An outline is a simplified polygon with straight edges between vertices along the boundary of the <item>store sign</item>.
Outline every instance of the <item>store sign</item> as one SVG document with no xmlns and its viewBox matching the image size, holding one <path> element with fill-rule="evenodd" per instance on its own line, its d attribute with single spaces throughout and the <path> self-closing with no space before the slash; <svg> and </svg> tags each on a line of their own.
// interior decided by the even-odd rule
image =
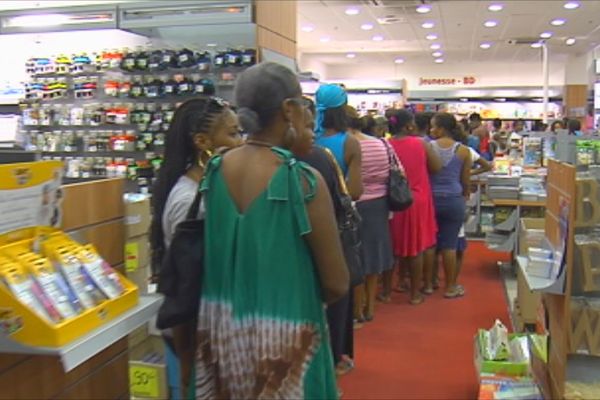
<svg viewBox="0 0 600 400">
<path fill-rule="evenodd" d="M 445 86 L 474 85 L 477 81 L 475 77 L 471 76 L 465 76 L 461 78 L 427 78 L 423 77 L 419 78 L 419 86 Z"/>
<path fill-rule="evenodd" d="M 0 234 L 25 228 L 37 226 L 59 226 L 61 221 L 61 203 L 62 199 L 61 184 L 63 166 L 61 161 L 40 161 L 42 162 L 23 163 L 0 165 Z"/>
</svg>

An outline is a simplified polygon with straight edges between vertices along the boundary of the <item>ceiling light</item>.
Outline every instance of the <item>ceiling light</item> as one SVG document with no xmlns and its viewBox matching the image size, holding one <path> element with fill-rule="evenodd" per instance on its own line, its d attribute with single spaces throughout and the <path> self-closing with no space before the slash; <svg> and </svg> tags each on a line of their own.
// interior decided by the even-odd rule
<svg viewBox="0 0 600 400">
<path fill-rule="evenodd" d="M 428 34 L 426 37 L 426 39 L 431 41 L 433 40 L 437 40 L 438 38 L 439 37 L 435 34 Z"/>
<path fill-rule="evenodd" d="M 320 42 L 325 43 L 330 42 L 331 40 L 331 38 L 327 36 L 323 37 L 321 37 L 320 40 Z"/>
<path fill-rule="evenodd" d="M 308 33 L 313 32 L 315 28 L 311 25 L 304 25 L 306 26 L 302 26 L 301 30 Z"/>
<path fill-rule="evenodd" d="M 401 64 L 405 62 L 406 61 L 402 58 L 397 58 L 393 61 L 397 64 Z"/>
<path fill-rule="evenodd" d="M 354 53 L 350 53 L 346 54 L 346 57 L 350 59 L 352 59 L 356 57 L 356 54 Z"/>
<path fill-rule="evenodd" d="M 551 38 L 553 34 L 552 32 L 544 32 L 539 35 L 541 37 L 539 38 L 547 39 Z"/>
<path fill-rule="evenodd" d="M 498 25 L 498 21 L 493 20 L 489 20 L 484 22 L 484 26 L 488 28 L 492 28 L 497 26 Z"/>
<path fill-rule="evenodd" d="M 575 1 L 569 1 L 563 5 L 564 8 L 568 10 L 572 10 L 576 9 L 580 7 L 580 3 Z"/>
<path fill-rule="evenodd" d="M 489 11 L 496 12 L 502 11 L 504 7 L 502 4 L 491 4 L 488 8 Z"/>
<path fill-rule="evenodd" d="M 565 40 L 565 44 L 569 46 L 574 45 L 576 43 L 576 39 L 574 38 L 568 38 Z"/>
<path fill-rule="evenodd" d="M 372 25 L 374 24 L 366 23 L 364 24 L 362 24 L 361 27 L 362 30 L 372 30 L 374 26 Z"/>
<path fill-rule="evenodd" d="M 56 26 L 64 24 L 69 21 L 69 17 L 65 15 L 59 14 L 40 14 L 36 15 L 27 15 L 10 18 L 9 26 L 18 27 L 43 27 Z"/>
<path fill-rule="evenodd" d="M 463 102 L 467 102 L 470 100 L 467 98 L 460 98 L 460 101 Z"/>
<path fill-rule="evenodd" d="M 431 6 L 423 4 L 416 8 L 416 12 L 421 14 L 425 14 L 430 12 L 431 10 Z"/>
<path fill-rule="evenodd" d="M 435 59 L 435 63 L 438 63 L 439 64 L 444 62 L 444 59 L 440 58 L 436 58 L 438 59 Z"/>
<path fill-rule="evenodd" d="M 384 40 L 383 36 L 379 35 L 376 35 L 372 37 L 372 40 L 375 41 L 382 41 Z"/>
<path fill-rule="evenodd" d="M 505 102 L 508 100 L 505 98 L 496 98 L 495 101 L 500 102 Z"/>
<path fill-rule="evenodd" d="M 434 50 L 438 50 L 442 48 L 441 44 L 437 43 L 435 43 L 430 45 L 430 49 Z"/>
<path fill-rule="evenodd" d="M 565 24 L 567 20 L 558 18 L 551 21 L 550 24 L 554 26 L 561 26 Z"/>
<path fill-rule="evenodd" d="M 434 22 L 428 21 L 429 22 L 425 22 L 420 26 L 425 29 L 430 29 L 434 28 L 435 24 Z"/>
<path fill-rule="evenodd" d="M 206 46 L 209 47 L 217 47 L 217 44 L 215 43 L 207 43 Z"/>
<path fill-rule="evenodd" d="M 437 52 L 433 52 L 432 55 L 433 57 L 438 58 L 442 56 L 444 54 L 440 51 L 435 51 Z"/>
<path fill-rule="evenodd" d="M 490 44 L 492 43 L 485 42 L 483 43 L 481 43 L 479 47 L 482 49 L 487 50 L 485 49 L 490 49 L 492 45 Z"/>
<path fill-rule="evenodd" d="M 355 16 L 353 15 L 358 15 L 360 13 L 359 9 L 355 8 L 348 8 L 345 10 L 345 14 L 348 15 Z"/>
<path fill-rule="evenodd" d="M 531 47 L 534 48 L 538 48 L 542 47 L 542 43 L 538 42 L 531 44 Z"/>
</svg>

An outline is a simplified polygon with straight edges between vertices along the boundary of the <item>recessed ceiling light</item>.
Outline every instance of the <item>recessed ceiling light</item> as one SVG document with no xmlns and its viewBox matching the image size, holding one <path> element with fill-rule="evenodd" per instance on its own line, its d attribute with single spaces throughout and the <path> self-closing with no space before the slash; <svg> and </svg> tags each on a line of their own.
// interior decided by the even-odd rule
<svg viewBox="0 0 600 400">
<path fill-rule="evenodd" d="M 576 39 L 574 38 L 568 38 L 565 40 L 565 44 L 569 46 L 574 45 L 576 43 Z"/>
<path fill-rule="evenodd" d="M 435 24 L 434 22 L 428 21 L 429 22 L 425 22 L 420 26 L 425 29 L 430 29 L 434 28 Z"/>
<path fill-rule="evenodd" d="M 346 56 L 347 58 L 352 59 L 356 57 L 356 54 L 354 53 L 347 53 Z"/>
<path fill-rule="evenodd" d="M 467 98 L 460 98 L 460 101 L 463 102 L 467 102 L 470 100 Z"/>
<path fill-rule="evenodd" d="M 374 26 L 372 25 L 374 24 L 366 23 L 364 24 L 362 24 L 361 27 L 362 30 L 372 30 Z"/>
<path fill-rule="evenodd" d="M 508 100 L 505 98 L 496 98 L 495 101 L 500 102 L 505 102 Z"/>
<path fill-rule="evenodd" d="M 435 63 L 443 63 L 444 61 L 445 60 L 441 58 L 437 58 L 436 60 L 435 58 Z"/>
<path fill-rule="evenodd" d="M 430 49 L 434 50 L 438 50 L 442 48 L 441 44 L 437 43 L 435 43 L 430 45 Z"/>
<path fill-rule="evenodd" d="M 542 47 L 542 43 L 538 42 L 531 44 L 531 47 L 534 48 L 538 48 Z"/>
<path fill-rule="evenodd" d="M 304 25 L 306 26 L 302 26 L 301 30 L 308 33 L 313 32 L 315 28 L 311 25 Z"/>
<path fill-rule="evenodd" d="M 490 44 L 492 43 L 485 42 L 483 43 L 481 43 L 479 47 L 482 49 L 490 49 L 492 45 Z"/>
<path fill-rule="evenodd" d="M 345 10 L 345 14 L 350 15 L 352 16 L 357 15 L 360 13 L 359 9 L 355 8 L 348 8 Z"/>
<path fill-rule="evenodd" d="M 439 37 L 435 34 L 428 34 L 426 37 L 426 39 L 431 41 L 433 40 L 437 40 L 438 38 Z"/>
<path fill-rule="evenodd" d="M 393 61 L 397 64 L 401 64 L 405 62 L 406 61 L 402 58 L 397 58 Z"/>
<path fill-rule="evenodd" d="M 376 35 L 372 37 L 372 40 L 375 41 L 382 41 L 384 40 L 383 36 L 379 35 Z"/>
<path fill-rule="evenodd" d="M 488 8 L 489 11 L 496 12 L 502 11 L 504 7 L 502 4 L 491 4 Z"/>
<path fill-rule="evenodd" d="M 421 14 L 425 14 L 430 12 L 431 10 L 431 6 L 424 4 L 422 4 L 416 8 L 416 12 Z"/>
<path fill-rule="evenodd" d="M 440 51 L 435 51 L 437 52 L 433 52 L 432 55 L 433 57 L 438 58 L 442 56 L 444 54 Z"/>
<path fill-rule="evenodd" d="M 554 26 L 561 26 L 565 24 L 566 22 L 566 20 L 564 19 L 558 18 L 551 21 L 550 24 Z"/>
<path fill-rule="evenodd" d="M 490 28 L 496 27 L 498 25 L 498 21 L 494 20 L 489 20 L 484 22 L 484 26 Z"/>
<path fill-rule="evenodd" d="M 580 7 L 580 3 L 575 1 L 568 1 L 570 2 L 566 2 L 563 6 L 565 9 L 572 10 L 576 9 Z"/>
<path fill-rule="evenodd" d="M 552 32 L 544 32 L 539 35 L 541 37 L 539 38 L 547 39 L 551 38 L 553 34 Z"/>
<path fill-rule="evenodd" d="M 331 40 L 331 38 L 327 36 L 325 36 L 320 38 L 320 42 L 325 43 L 330 42 Z"/>
<path fill-rule="evenodd" d="M 207 43 L 206 46 L 209 47 L 217 47 L 217 44 L 215 43 Z"/>
</svg>

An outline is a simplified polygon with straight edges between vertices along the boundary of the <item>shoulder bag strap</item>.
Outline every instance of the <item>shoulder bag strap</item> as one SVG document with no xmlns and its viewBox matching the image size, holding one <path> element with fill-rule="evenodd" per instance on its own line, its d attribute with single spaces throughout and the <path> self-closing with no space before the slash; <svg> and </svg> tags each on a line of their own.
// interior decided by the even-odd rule
<svg viewBox="0 0 600 400">
<path fill-rule="evenodd" d="M 340 167 L 332 152 L 327 148 L 323 147 L 322 149 L 324 150 L 328 157 L 330 162 L 333 166 L 336 172 L 338 188 L 343 195 L 349 195 L 345 180 Z"/>
</svg>

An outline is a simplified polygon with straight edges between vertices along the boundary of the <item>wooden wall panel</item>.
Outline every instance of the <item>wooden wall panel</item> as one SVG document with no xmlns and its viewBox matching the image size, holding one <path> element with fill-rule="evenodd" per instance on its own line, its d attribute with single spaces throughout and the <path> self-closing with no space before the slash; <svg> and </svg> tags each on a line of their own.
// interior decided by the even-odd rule
<svg viewBox="0 0 600 400">
<path fill-rule="evenodd" d="M 124 225 L 123 219 L 119 219 L 114 221 L 82 228 L 75 231 L 69 232 L 76 240 L 82 243 L 92 243 L 103 257 L 110 265 L 115 266 L 124 263 L 124 251 L 123 244 L 125 240 Z"/>
<path fill-rule="evenodd" d="M 83 364 L 66 374 L 58 357 L 46 356 L 29 357 L 24 361 L 4 373 L 0 374 L 0 399 L 39 399 L 56 398 L 78 386 L 82 386 L 82 390 L 86 387 L 92 387 L 97 390 L 92 397 L 84 398 L 115 398 L 119 396 L 106 396 L 116 390 L 119 395 L 128 391 L 128 376 L 127 372 L 128 364 L 127 339 L 123 338 L 103 351 L 99 353 Z M 121 377 L 111 376 L 101 382 L 105 386 L 115 386 L 107 392 L 108 389 L 100 390 L 97 386 L 100 375 L 96 375 L 107 368 L 112 373 L 125 369 Z M 124 385 L 122 379 L 126 380 Z"/>
<path fill-rule="evenodd" d="M 124 207 L 122 199 L 124 191 L 124 179 L 106 179 L 108 180 L 96 181 L 91 185 L 88 183 L 76 184 L 64 186 L 64 198 L 62 207 L 63 213 L 62 229 L 66 231 L 73 230 L 84 226 L 96 224 L 123 217 L 124 213 Z"/>
<path fill-rule="evenodd" d="M 571 117 L 583 118 L 584 115 L 577 115 L 573 113 L 574 109 L 583 109 L 584 114 L 587 109 L 588 85 L 566 85 L 564 88 L 564 111 L 566 116 Z"/>
<path fill-rule="evenodd" d="M 274 1 L 268 0 L 255 0 L 255 19 L 257 27 L 257 48 L 263 47 L 278 52 L 296 60 L 297 26 L 297 0 Z"/>
<path fill-rule="evenodd" d="M 257 28 L 257 43 L 259 48 L 263 47 L 274 51 L 289 57 L 296 60 L 296 43 L 291 41 L 268 30 L 259 26 Z"/>
</svg>

